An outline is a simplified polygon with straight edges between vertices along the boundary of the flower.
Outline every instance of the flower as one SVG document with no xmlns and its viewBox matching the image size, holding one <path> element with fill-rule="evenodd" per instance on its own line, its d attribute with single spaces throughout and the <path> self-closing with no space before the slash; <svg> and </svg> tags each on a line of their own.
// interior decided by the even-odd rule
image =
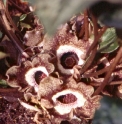
<svg viewBox="0 0 122 124">
<path fill-rule="evenodd" d="M 49 59 L 51 58 L 49 54 L 43 53 L 45 54 L 41 53 L 37 55 L 33 58 L 32 62 L 28 60 L 21 63 L 20 66 L 13 66 L 8 70 L 6 74 L 8 78 L 7 81 L 8 79 L 8 84 L 13 87 L 18 87 L 23 90 L 29 86 L 34 87 L 35 91 L 38 92 L 38 85 L 42 79 L 48 76 L 49 76 L 49 74 L 53 72 L 54 68 L 53 64 L 49 63 Z"/>
<path fill-rule="evenodd" d="M 91 95 L 93 94 L 94 90 L 92 86 L 84 84 L 85 83 L 81 82 L 76 83 L 76 81 L 72 78 L 65 79 L 65 81 L 64 82 L 58 78 L 54 78 L 54 77 L 49 76 L 42 80 L 39 86 L 38 95 L 38 96 L 40 100 L 40 104 L 44 106 L 51 115 L 57 116 L 58 117 L 67 119 L 71 115 L 74 117 L 75 116 L 79 118 L 79 116 L 82 118 L 92 118 L 95 112 L 95 111 L 99 106 L 99 102 L 101 98 L 102 97 L 98 95 L 92 97 Z M 45 107 L 47 106 L 43 104 L 45 100 L 47 105 L 48 103 L 48 107 Z M 51 113 L 50 110 L 48 111 L 48 110 L 50 108 L 52 109 Z M 71 114 L 72 112 L 74 114 Z"/>
<path fill-rule="evenodd" d="M 90 46 L 93 41 L 89 39 L 88 41 L 85 41 L 81 39 L 78 39 L 77 35 L 71 30 L 68 24 L 65 24 L 60 28 L 52 40 L 46 41 L 48 42 L 43 43 L 44 45 L 44 49 L 49 50 L 55 54 L 57 58 L 57 62 L 56 60 L 55 65 L 57 65 L 57 68 L 60 73 L 66 75 L 72 75 L 74 72 L 73 67 L 76 65 L 83 65 L 85 61 L 86 54 Z"/>
<path fill-rule="evenodd" d="M 82 57 L 80 56 L 83 56 L 84 52 L 79 49 L 75 47 L 66 45 L 63 45 L 59 47 L 56 52 L 57 60 L 57 65 L 59 69 L 62 73 L 67 74 L 69 75 L 74 73 L 73 67 L 76 65 L 82 65 L 84 64 L 84 60 L 80 58 Z"/>
<path fill-rule="evenodd" d="M 62 115 L 70 113 L 70 112 L 72 109 L 73 108 L 81 107 L 85 104 L 86 100 L 82 93 L 79 92 L 79 91 L 71 89 L 67 89 L 65 90 L 64 90 L 55 94 L 52 98 L 53 102 L 55 103 L 55 107 L 54 107 L 57 112 L 61 114 L 59 115 Z"/>
<path fill-rule="evenodd" d="M 44 111 L 51 117 L 59 118 L 61 121 L 66 120 L 75 119 L 76 117 L 78 121 L 81 121 L 82 117 L 84 120 L 85 118 L 89 119 L 93 118 L 95 111 L 100 105 L 100 101 L 101 97 L 102 96 L 98 95 L 92 97 L 91 95 L 93 94 L 94 90 L 92 86 L 84 84 L 83 82 L 77 82 L 72 78 L 74 77 L 67 77 L 64 81 L 59 78 L 54 77 L 50 75 L 41 80 L 38 87 L 37 95 L 33 96 L 33 95 L 29 93 L 26 95 L 25 93 L 25 98 L 28 102 L 26 105 L 26 102 L 21 102 L 21 104 L 25 107 L 29 109 L 33 109 L 35 111 L 37 111 L 37 109 L 35 110 L 34 105 L 38 104 L 39 106 L 38 111 Z M 33 104 L 29 104 L 29 100 L 31 103 Z"/>
</svg>

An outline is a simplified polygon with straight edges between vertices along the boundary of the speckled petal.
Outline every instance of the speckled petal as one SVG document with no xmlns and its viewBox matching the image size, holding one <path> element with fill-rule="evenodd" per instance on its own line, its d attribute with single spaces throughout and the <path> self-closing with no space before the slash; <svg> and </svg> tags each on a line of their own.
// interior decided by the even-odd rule
<svg viewBox="0 0 122 124">
<path fill-rule="evenodd" d="M 39 86 L 39 90 L 38 95 L 39 97 L 44 96 L 42 97 L 46 96 L 44 97 L 49 96 L 48 98 L 51 97 L 51 93 L 52 94 L 58 90 L 60 90 L 62 86 L 63 83 L 60 79 L 49 76 L 50 77 L 47 77 L 40 82 Z"/>
<path fill-rule="evenodd" d="M 7 80 L 8 84 L 12 87 L 19 87 L 19 89 L 26 88 L 28 85 L 25 80 L 25 74 L 31 67 L 32 69 L 32 65 L 30 61 L 27 61 L 25 62 L 19 66 L 14 66 L 9 69 L 8 70 L 6 74 L 8 78 Z"/>
</svg>

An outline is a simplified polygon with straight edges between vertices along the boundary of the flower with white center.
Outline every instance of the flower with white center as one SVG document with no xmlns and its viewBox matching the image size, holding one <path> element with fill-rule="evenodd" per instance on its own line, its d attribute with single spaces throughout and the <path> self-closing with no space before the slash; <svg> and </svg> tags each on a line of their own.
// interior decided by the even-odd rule
<svg viewBox="0 0 122 124">
<path fill-rule="evenodd" d="M 78 92 L 80 91 L 69 89 L 65 89 L 67 90 L 64 90 L 55 94 L 52 98 L 53 101 L 55 105 L 55 107 L 54 107 L 57 112 L 61 114 L 59 115 L 62 115 L 70 113 L 71 110 L 75 108 L 84 106 L 86 100 L 82 93 Z M 68 98 L 72 100 L 70 101 L 66 101 L 68 102 L 72 102 L 70 103 L 64 103 L 66 102 L 65 98 L 67 99 Z M 60 97 L 65 97 L 63 98 L 59 100 L 57 99 Z M 68 95 L 70 96 L 68 97 L 67 98 Z M 71 98 L 74 97 L 76 98 Z M 70 95 L 68 94 L 72 94 Z"/>
<path fill-rule="evenodd" d="M 60 73 L 64 75 L 70 75 L 74 74 L 74 67 L 75 65 L 79 65 L 82 66 L 84 64 L 85 60 L 86 54 L 93 41 L 89 39 L 87 40 L 89 41 L 85 41 L 82 39 L 78 39 L 77 35 L 76 34 L 72 32 L 71 27 L 67 24 L 65 24 L 58 30 L 56 34 L 52 40 L 48 40 L 48 41 L 44 43 L 44 49 L 52 51 L 56 56 L 57 58 L 57 60 L 55 64 L 56 66 L 57 64 L 57 68 Z"/>
<path fill-rule="evenodd" d="M 38 92 L 38 86 L 39 84 L 44 78 L 50 76 L 48 75 L 54 71 L 54 67 L 53 64 L 49 63 L 49 61 L 50 55 L 45 53 L 46 54 L 41 54 L 41 53 L 39 54 L 33 58 L 32 62 L 27 60 L 28 61 L 22 62 L 20 66 L 14 66 L 9 69 L 6 74 L 8 78 L 8 84 L 13 87 L 19 87 L 20 90 L 25 90 L 28 86 L 29 88 L 29 86 L 34 88 L 35 92 Z"/>
<path fill-rule="evenodd" d="M 83 55 L 84 57 L 84 52 L 78 48 L 74 47 L 75 46 L 66 45 L 62 45 L 57 49 L 56 53 L 57 59 L 57 65 L 59 69 L 61 72 L 61 73 L 69 75 L 74 73 L 73 67 L 76 65 L 82 65 L 84 64 Z"/>
<path fill-rule="evenodd" d="M 40 67 L 36 67 L 29 70 L 25 75 L 25 79 L 28 83 L 30 85 L 34 87 L 36 92 L 38 92 L 38 84 L 43 78 L 48 76 L 50 74 L 48 73 L 46 68 L 42 66 L 38 66 Z"/>
<path fill-rule="evenodd" d="M 63 87 L 62 90 L 55 92 L 54 90 L 54 93 L 51 98 L 53 102 L 55 111 L 59 116 L 64 118 L 68 116 L 69 117 L 70 115 L 78 117 L 83 116 L 83 117 L 92 118 L 94 114 L 96 108 L 98 108 L 100 104 L 99 103 L 101 98 L 102 97 L 98 95 L 93 97 L 91 95 L 93 94 L 94 90 L 92 86 L 88 85 L 85 84 L 81 82 L 77 83 L 76 82 L 73 78 L 70 78 L 66 84 L 65 89 Z"/>
</svg>

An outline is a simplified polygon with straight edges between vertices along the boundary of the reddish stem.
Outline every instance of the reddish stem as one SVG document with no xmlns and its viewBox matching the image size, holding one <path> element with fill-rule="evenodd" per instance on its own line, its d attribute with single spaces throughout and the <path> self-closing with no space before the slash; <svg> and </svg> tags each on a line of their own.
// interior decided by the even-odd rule
<svg viewBox="0 0 122 124">
<path fill-rule="evenodd" d="M 89 11 L 85 10 L 84 15 L 84 19 L 85 29 L 85 33 L 84 40 L 87 41 L 88 41 L 89 37 L 89 27 L 88 16 L 88 12 Z"/>
<path fill-rule="evenodd" d="M 5 32 L 6 34 L 14 44 L 16 48 L 17 48 L 20 53 L 21 54 L 25 56 L 26 58 L 29 57 L 27 53 L 25 53 L 23 49 L 23 45 L 15 34 L 15 32 L 13 32 L 12 27 L 11 29 L 10 23 L 7 17 L 7 12 L 6 14 L 4 3 L 3 5 L 2 1 L 0 1 L 0 14 L 1 12 L 0 18 L 1 26 Z"/>
<path fill-rule="evenodd" d="M 16 88 L 0 88 L 0 97 L 9 97 L 18 98 L 23 97 L 23 93 L 18 91 L 18 89 Z"/>
<path fill-rule="evenodd" d="M 18 5 L 14 4 L 16 3 L 11 0 L 8 1 L 10 4 L 11 2 L 13 6 L 17 9 L 24 14 L 28 13 L 26 12 L 23 10 L 22 11 L 22 7 L 21 9 Z"/>
<path fill-rule="evenodd" d="M 88 56 L 89 54 L 94 48 L 94 45 L 95 47 L 98 41 L 98 37 L 97 39 L 98 33 L 97 20 L 93 15 L 94 14 L 90 13 L 92 18 L 92 21 L 94 29 L 94 41 L 90 48 L 89 49 L 87 53 Z"/>
<path fill-rule="evenodd" d="M 96 54 L 97 48 L 98 47 L 95 47 L 90 56 L 88 59 L 87 61 L 86 59 L 86 63 L 85 63 L 80 71 L 80 74 L 82 74 L 86 71 L 93 61 L 94 58 Z"/>
<path fill-rule="evenodd" d="M 113 81 L 108 84 L 106 85 L 118 85 L 122 84 L 122 81 Z M 91 82 L 90 85 L 97 87 L 101 85 L 103 83 L 101 82 Z"/>
<path fill-rule="evenodd" d="M 83 26 L 82 24 L 80 32 L 79 35 L 79 37 L 82 37 L 84 33 L 85 28 L 85 24 L 83 22 Z"/>
<path fill-rule="evenodd" d="M 122 48 L 121 46 L 116 57 L 113 63 L 110 65 L 109 70 L 104 79 L 103 83 L 101 83 L 101 84 L 96 90 L 93 95 L 98 95 L 104 88 L 109 82 L 110 77 L 117 64 L 121 58 L 122 56 Z"/>
<path fill-rule="evenodd" d="M 88 74 L 85 75 L 86 78 L 91 77 L 97 76 L 106 72 L 109 70 L 109 66 L 107 67 L 106 67 L 96 72 Z"/>
</svg>

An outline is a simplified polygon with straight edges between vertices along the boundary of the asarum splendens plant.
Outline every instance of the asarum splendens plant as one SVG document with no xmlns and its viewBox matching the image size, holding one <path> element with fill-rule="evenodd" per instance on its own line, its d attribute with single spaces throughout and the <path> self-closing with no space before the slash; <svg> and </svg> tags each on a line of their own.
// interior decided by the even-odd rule
<svg viewBox="0 0 122 124">
<path fill-rule="evenodd" d="M 15 4 L 12 0 L 8 0 L 9 2 L 2 3 L 0 0 L 0 10 L 3 10 L 0 15 L 0 21 L 1 23 L 0 28 L 1 32 L 0 43 L 0 51 L 6 55 L 2 58 L 0 58 L 0 78 L 4 77 L 8 85 L 12 88 L 16 88 L 19 93 L 23 93 L 23 97 L 16 100 L 20 102 L 20 104 L 26 108 L 37 112 L 34 117 L 34 121 L 38 124 L 83 124 L 88 124 L 93 118 L 96 109 L 99 108 L 100 104 L 101 95 L 118 96 L 116 97 L 122 98 L 122 86 L 121 82 L 122 78 L 121 74 L 122 64 L 121 55 L 122 49 L 118 44 L 122 44 L 117 30 L 117 35 L 116 33 L 116 29 L 112 27 L 109 28 L 100 24 L 98 18 L 96 18 L 100 16 L 95 16 L 94 5 L 89 9 L 84 11 L 84 14 L 80 14 L 72 18 L 65 24 L 60 27 L 56 33 L 55 36 L 50 39 L 45 38 L 49 35 L 44 35 L 44 29 L 43 24 L 39 23 L 39 19 L 35 16 L 33 12 L 33 8 L 26 2 L 22 2 L 21 0 L 16 0 Z M 3 73 L 1 70 L 4 69 Z M 107 2 L 102 2 L 105 4 Z M 96 9 L 97 3 L 95 7 Z"/>
<path fill-rule="evenodd" d="M 82 123 L 83 120 L 92 119 L 94 115 L 95 111 L 99 106 L 99 102 L 102 97 L 98 95 L 94 96 L 91 95 L 95 92 L 93 87 L 82 82 L 76 82 L 73 78 L 74 72 L 75 74 L 74 68 L 76 65 L 81 66 L 84 64 L 87 51 L 88 51 L 91 44 L 92 44 L 93 40 L 89 39 L 86 41 L 82 39 L 78 39 L 76 33 L 71 30 L 69 25 L 67 23 L 61 27 L 56 34 L 53 39 L 45 42 L 45 38 L 41 45 L 42 49 L 40 51 L 38 46 L 31 49 L 26 49 L 25 51 L 32 58 L 24 59 L 23 58 L 19 66 L 14 66 L 9 69 L 6 74 L 8 78 L 7 80 L 10 87 L 19 87 L 19 90 L 23 91 L 25 100 L 19 100 L 21 104 L 26 108 L 38 112 L 38 116 L 41 115 L 48 119 L 49 118 L 52 123 L 60 123 L 66 120 L 69 122 L 75 120 L 79 122 L 77 123 Z M 39 118 L 39 117 L 35 119 L 37 123 Z M 38 108 L 33 107 L 38 105 Z M 59 118 L 58 122 L 55 121 Z M 34 92 L 31 90 L 34 89 Z M 38 51 L 36 54 L 36 50 Z"/>
<path fill-rule="evenodd" d="M 24 52 L 28 56 L 21 55 L 23 56 L 19 58 L 20 60 L 18 65 L 15 65 L 9 68 L 6 73 L 8 85 L 15 88 L 18 88 L 19 92 L 24 92 L 24 98 L 19 100 L 20 104 L 26 108 L 37 112 L 34 118 L 36 123 L 40 123 L 47 120 L 52 123 L 59 124 L 63 123 L 67 120 L 67 123 L 81 123 L 84 121 L 88 122 L 88 120 L 93 118 L 95 111 L 99 106 L 99 102 L 102 97 L 98 95 L 94 96 L 91 95 L 94 93 L 94 88 L 91 86 L 86 84 L 81 81 L 75 81 L 73 76 L 76 72 L 76 66 L 82 66 L 85 62 L 86 54 L 90 47 L 93 42 L 90 38 L 86 40 L 82 38 L 77 32 L 77 25 L 75 22 L 75 17 L 70 20 L 70 24 L 66 23 L 59 28 L 55 36 L 51 40 L 46 40 L 43 36 L 43 27 L 38 21 L 38 19 L 30 14 L 28 14 L 20 20 L 19 27 L 23 34 L 24 44 L 26 48 Z M 29 29 L 27 25 L 23 27 L 23 22 L 24 24 L 29 16 L 32 20 L 30 25 L 30 22 L 28 22 L 31 28 Z M 83 19 L 84 15 L 80 15 L 76 23 L 80 23 L 81 27 L 84 22 Z M 32 22 L 33 21 L 35 25 L 33 27 Z M 77 71 L 78 75 L 79 73 L 78 69 Z M 40 44 L 39 42 L 43 40 Z M 35 45 L 39 44 L 39 46 Z M 34 106 L 38 106 L 37 108 Z M 39 117 L 42 116 L 42 118 Z M 34 41 L 35 38 L 35 43 Z"/>
</svg>

